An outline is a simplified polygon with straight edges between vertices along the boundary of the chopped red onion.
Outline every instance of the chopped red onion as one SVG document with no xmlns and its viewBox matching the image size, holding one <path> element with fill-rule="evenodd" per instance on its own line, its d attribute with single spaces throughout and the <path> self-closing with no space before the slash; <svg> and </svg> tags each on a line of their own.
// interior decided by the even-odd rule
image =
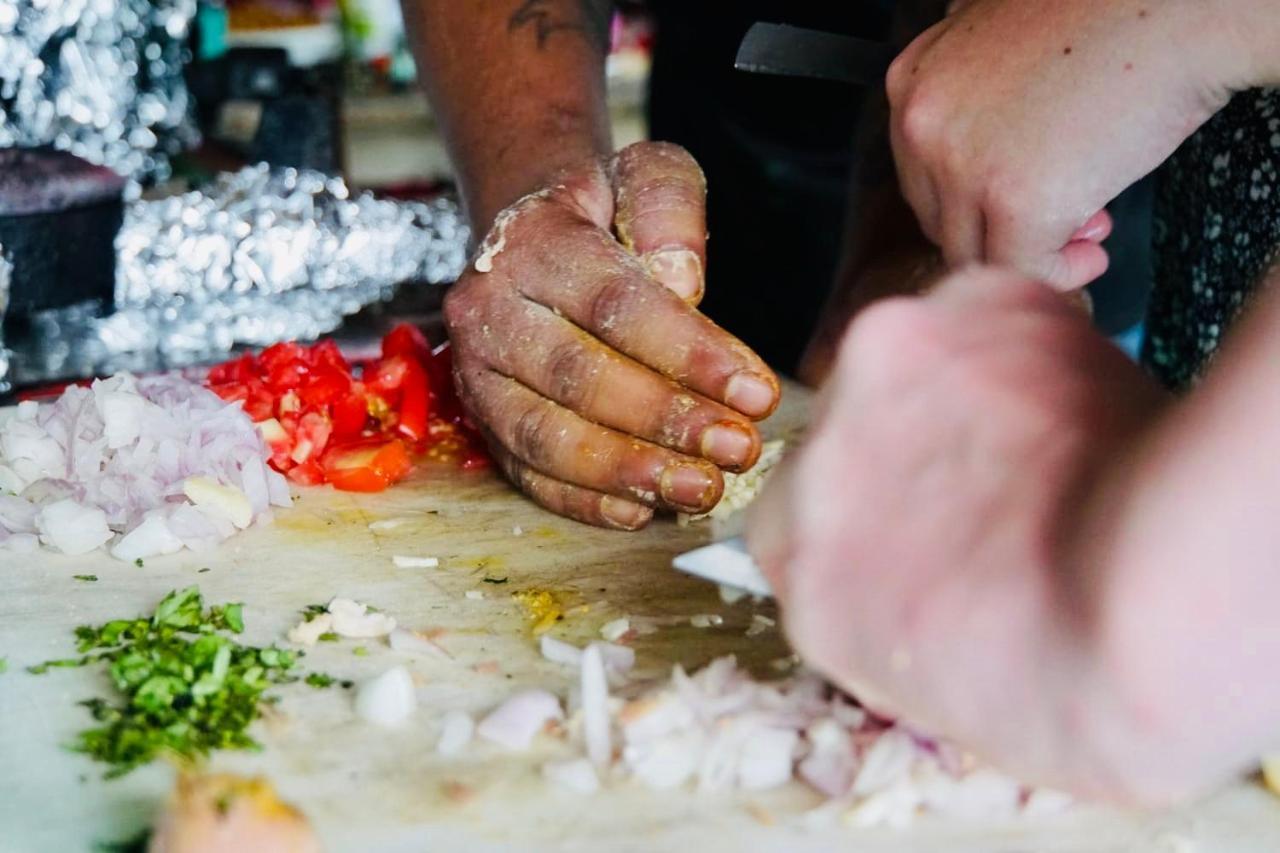
<svg viewBox="0 0 1280 853">
<path fill-rule="evenodd" d="M 176 376 L 141 378 L 121 374 L 85 387 L 69 387 L 54 403 L 24 402 L 0 424 L 0 489 L 16 493 L 0 499 L 0 548 L 30 548 L 36 535 L 48 548 L 79 555 L 105 545 L 119 559 L 133 560 L 185 548 L 209 549 L 277 506 L 289 506 L 289 490 L 284 478 L 266 465 L 267 451 L 257 430 L 238 405 L 228 404 L 206 389 Z"/>
</svg>

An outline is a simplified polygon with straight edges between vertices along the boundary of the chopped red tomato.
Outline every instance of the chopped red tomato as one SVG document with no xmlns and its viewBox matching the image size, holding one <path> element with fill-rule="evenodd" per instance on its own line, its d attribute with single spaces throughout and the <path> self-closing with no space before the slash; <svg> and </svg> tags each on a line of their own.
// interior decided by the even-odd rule
<svg viewBox="0 0 1280 853">
<path fill-rule="evenodd" d="M 426 440 L 430 409 L 428 377 L 424 368 L 417 360 L 408 360 L 403 382 L 397 431 L 409 441 L 417 443 Z"/>
<path fill-rule="evenodd" d="M 479 435 L 471 428 L 453 391 L 450 354 L 447 344 L 434 350 L 418 328 L 402 323 L 384 338 L 380 358 L 352 366 L 331 339 L 309 346 L 291 342 L 272 345 L 256 356 L 244 355 L 210 369 L 206 384 L 225 401 L 238 402 L 261 429 L 271 465 L 298 484 L 311 485 L 327 482 L 342 490 L 379 491 L 402 478 L 412 469 L 412 451 L 439 461 L 458 460 L 465 469 L 487 465 Z"/>
<path fill-rule="evenodd" d="M 364 442 L 359 444 L 335 447 L 322 459 L 321 465 L 329 482 L 337 488 L 352 491 L 379 491 L 402 478 L 412 469 L 412 462 L 404 443 L 396 439 L 385 441 Z"/>
<path fill-rule="evenodd" d="M 386 359 L 397 356 L 415 360 L 425 365 L 431 359 L 431 347 L 426 337 L 417 326 L 406 323 L 400 323 L 384 337 L 381 347 L 382 357 Z"/>
<path fill-rule="evenodd" d="M 338 440 L 346 440 L 358 437 L 363 433 L 370 418 L 368 402 L 361 384 L 355 383 L 351 391 L 334 401 L 331 406 L 333 437 Z"/>
<path fill-rule="evenodd" d="M 325 475 L 319 464 L 314 459 L 300 465 L 296 465 L 288 469 L 285 474 L 288 479 L 300 485 L 319 485 L 325 482 Z"/>
</svg>

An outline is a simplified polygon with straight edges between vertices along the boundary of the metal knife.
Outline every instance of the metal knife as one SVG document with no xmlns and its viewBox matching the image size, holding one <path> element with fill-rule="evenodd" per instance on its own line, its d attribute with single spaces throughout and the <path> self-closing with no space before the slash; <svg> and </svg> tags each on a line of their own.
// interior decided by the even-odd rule
<svg viewBox="0 0 1280 853">
<path fill-rule="evenodd" d="M 750 27 L 739 47 L 735 62 L 735 69 L 756 73 L 829 80 L 863 86 L 881 86 L 896 52 L 892 45 L 856 37 L 772 23 L 758 22 Z"/>
<path fill-rule="evenodd" d="M 676 557 L 673 562 L 675 568 L 688 574 L 720 584 L 744 590 L 754 595 L 772 597 L 772 591 L 768 582 L 748 552 L 743 537 L 736 537 L 684 553 Z"/>
</svg>

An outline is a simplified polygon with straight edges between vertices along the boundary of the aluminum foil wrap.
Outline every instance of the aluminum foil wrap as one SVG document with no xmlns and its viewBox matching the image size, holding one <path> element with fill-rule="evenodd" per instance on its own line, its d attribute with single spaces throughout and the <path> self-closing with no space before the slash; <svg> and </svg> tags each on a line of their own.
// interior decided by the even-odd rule
<svg viewBox="0 0 1280 853">
<path fill-rule="evenodd" d="M 170 173 L 168 157 L 198 141 L 183 76 L 188 28 L 196 10 L 196 0 L 0 0 L 0 147 L 52 145 L 132 178 L 131 191 L 136 196 L 140 182 L 165 179 Z"/>
<path fill-rule="evenodd" d="M 156 200 L 139 200 L 127 204 L 123 227 L 117 237 L 116 311 L 108 317 L 96 317 L 100 306 L 86 305 L 35 314 L 28 334 L 14 344 L 13 381 L 23 384 L 127 370 L 142 372 L 221 360 L 235 345 L 267 345 L 281 340 L 312 339 L 335 329 L 345 317 L 376 301 L 388 299 L 401 282 L 447 283 L 456 279 L 465 265 L 469 232 L 456 202 L 443 198 L 428 202 L 381 200 L 367 193 L 351 195 L 343 180 L 312 171 L 289 169 L 273 171 L 262 165 L 227 174 L 205 189 Z"/>
</svg>

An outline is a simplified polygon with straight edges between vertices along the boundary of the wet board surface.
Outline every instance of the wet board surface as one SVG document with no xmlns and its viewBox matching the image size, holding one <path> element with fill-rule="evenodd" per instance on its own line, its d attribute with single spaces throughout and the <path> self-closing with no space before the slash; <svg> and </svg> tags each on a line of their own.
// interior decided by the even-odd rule
<svg viewBox="0 0 1280 853">
<path fill-rule="evenodd" d="M 208 553 L 149 559 L 143 568 L 106 558 L 0 554 L 0 653 L 10 664 L 0 679 L 0 852 L 91 851 L 98 842 L 126 840 L 148 824 L 170 788 L 174 771 L 162 762 L 105 782 L 102 766 L 60 747 L 91 722 L 78 700 L 111 694 L 102 668 L 59 670 L 32 677 L 22 667 L 73 653 L 73 627 L 147 613 L 168 591 L 198 583 L 208 603 L 244 601 L 245 643 L 281 643 L 303 607 L 340 595 L 379 606 L 408 628 L 434 631 L 452 659 L 408 657 L 379 641 L 322 642 L 303 659 L 301 669 L 358 681 L 403 663 L 419 682 L 417 712 L 400 730 L 378 729 L 354 717 L 351 692 L 292 684 L 273 689 L 281 703 L 252 729 L 263 751 L 215 755 L 212 769 L 265 775 L 312 819 L 328 851 L 646 850 L 935 851 L 1026 853 L 1033 851 L 1272 851 L 1280 849 L 1280 804 L 1258 786 L 1242 784 L 1194 808 L 1145 817 L 1085 808 L 1049 819 L 992 825 L 922 821 L 907 831 L 806 827 L 799 817 L 820 800 L 800 785 L 765 794 L 717 797 L 682 791 L 659 793 L 618 781 L 588 799 L 543 782 L 540 765 L 573 753 L 564 743 L 542 737 L 528 753 L 511 754 L 477 743 L 455 759 L 435 755 L 440 717 L 450 708 L 482 713 L 523 686 L 542 686 L 566 696 L 574 674 L 541 658 L 526 613 L 511 593 L 531 589 L 552 593 L 566 613 L 551 635 L 580 644 L 597 637 L 601 624 L 621 616 L 656 630 L 637 639 L 637 677 L 664 675 L 676 661 L 691 669 L 729 652 L 762 675 L 787 651 L 777 631 L 747 638 L 753 612 L 775 615 L 769 604 L 722 604 L 714 587 L 670 570 L 672 556 L 708 541 L 707 525 L 682 528 L 665 518 L 638 535 L 600 531 L 551 516 L 524 500 L 493 475 L 444 466 L 417 471 L 408 482 L 380 495 L 350 495 L 323 489 L 304 490 L 292 507 Z M 795 432 L 804 421 L 805 393 L 790 387 L 783 407 L 765 428 L 769 435 Z M 390 559 L 396 554 L 440 559 L 436 569 L 399 569 Z M 691 615 L 720 613 L 723 625 L 694 629 Z M 371 522 L 401 519 L 392 529 L 371 530 Z M 97 574 L 97 583 L 76 582 L 74 574 Z"/>
</svg>

